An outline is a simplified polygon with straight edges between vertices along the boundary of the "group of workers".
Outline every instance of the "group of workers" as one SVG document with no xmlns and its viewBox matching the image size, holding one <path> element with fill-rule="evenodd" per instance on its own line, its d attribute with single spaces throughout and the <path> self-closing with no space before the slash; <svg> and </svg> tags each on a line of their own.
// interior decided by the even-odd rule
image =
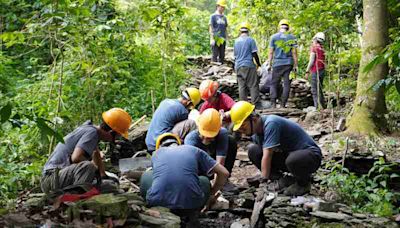
<svg viewBox="0 0 400 228">
<path fill-rule="evenodd" d="M 270 101 L 272 108 L 276 108 L 277 100 L 280 95 L 280 106 L 285 109 L 290 93 L 291 71 L 295 74 L 298 72 L 297 42 L 295 36 L 290 33 L 291 28 L 290 23 L 287 19 L 283 19 L 278 24 L 279 31 L 270 38 L 269 47 L 268 59 L 265 63 L 267 70 L 272 72 L 269 87 Z M 240 36 L 234 42 L 235 69 L 239 88 L 239 99 L 246 101 L 249 91 L 251 96 L 251 101 L 257 108 L 262 107 L 259 94 L 260 92 L 259 86 L 260 82 L 257 72 L 257 68 L 261 68 L 261 64 L 256 43 L 250 36 L 250 24 L 244 21 L 239 27 Z M 311 80 L 313 100 L 315 108 L 325 108 L 325 103 L 323 93 L 323 80 L 325 73 L 325 52 L 323 46 L 325 39 L 325 33 L 319 32 L 313 37 L 310 52 L 310 59 L 306 71 L 306 79 L 308 79 L 310 72 L 312 76 Z M 212 61 L 223 63 L 225 54 L 225 49 L 227 37 L 227 29 L 228 23 L 224 11 L 227 6 L 226 0 L 217 0 L 217 10 L 210 18 L 209 28 L 212 52 Z M 283 88 L 280 92 L 281 82 L 283 77 Z M 216 42 L 216 40 L 222 40 L 225 42 Z"/>
<path fill-rule="evenodd" d="M 213 205 L 221 192 L 234 191 L 235 186 L 228 181 L 236 160 L 238 135 L 250 136 L 253 142 L 247 147 L 249 159 L 262 173 L 252 178 L 259 181 L 261 186 L 271 191 L 277 191 L 289 196 L 303 195 L 310 191 L 311 176 L 320 166 L 322 157 L 321 150 L 311 137 L 296 122 L 274 115 L 260 115 L 255 111 L 259 105 L 259 81 L 254 61 L 260 66 L 256 43 L 249 35 L 250 26 L 245 23 L 240 27 L 240 37 L 236 40 L 234 50 L 236 59 L 235 68 L 238 77 L 239 91 L 239 101 L 235 102 L 230 96 L 220 91 L 218 82 L 204 79 L 199 88 L 185 88 L 178 99 L 164 99 L 153 114 L 145 140 L 148 151 L 152 156 L 152 169 L 145 172 L 140 179 L 141 194 L 146 200 L 149 206 L 161 206 L 169 208 L 176 214 L 190 218 L 199 211 Z M 41 181 L 41 188 L 46 193 L 73 185 L 93 183 L 96 178 L 110 179 L 105 170 L 101 153 L 98 148 L 99 141 L 114 142 L 119 135 L 127 139 L 131 118 L 124 109 L 112 108 L 102 114 L 102 122 L 98 127 L 88 120 L 66 136 L 63 143 L 58 144 L 44 166 Z M 282 108 L 286 104 L 289 92 L 289 74 L 292 70 L 297 71 L 296 43 L 294 36 L 288 33 L 290 26 L 288 20 L 282 20 L 279 25 L 281 30 L 271 38 L 268 65 L 273 71 L 271 91 L 271 104 L 275 107 L 278 94 L 275 86 L 280 83 L 280 77 L 284 78 L 283 94 L 281 101 Z M 316 95 L 315 106 L 324 104 L 323 96 L 320 96 L 324 72 L 324 53 L 322 45 L 325 38 L 321 32 L 315 36 L 311 49 L 310 62 L 307 68 L 307 75 L 312 72 L 312 81 L 316 83 L 312 93 Z M 223 61 L 225 44 L 217 45 L 214 36 L 226 36 L 227 21 L 223 13 L 227 3 L 223 0 L 218 0 L 217 12 L 211 16 L 210 27 L 213 50 L 213 61 Z M 200 103 L 198 117 L 190 118 L 191 114 Z M 290 44 L 290 52 L 285 52 L 281 40 Z M 250 90 L 251 102 L 247 101 L 247 90 Z"/>
</svg>

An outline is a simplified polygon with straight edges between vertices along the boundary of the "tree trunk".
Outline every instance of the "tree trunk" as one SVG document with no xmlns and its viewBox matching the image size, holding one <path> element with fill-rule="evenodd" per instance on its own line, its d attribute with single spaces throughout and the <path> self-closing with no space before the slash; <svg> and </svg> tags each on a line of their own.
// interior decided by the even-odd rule
<svg viewBox="0 0 400 228">
<path fill-rule="evenodd" d="M 378 82 L 386 77 L 388 73 L 388 67 L 387 63 L 378 65 L 368 72 L 363 72 L 364 67 L 374 59 L 388 43 L 388 37 L 387 6 L 386 0 L 363 0 L 363 8 L 364 30 L 362 40 L 362 55 L 360 63 L 360 68 L 358 76 L 356 96 L 354 103 L 354 108 L 352 114 L 350 114 L 348 124 L 348 133 L 374 136 L 378 135 L 385 129 L 386 123 L 384 115 L 387 111 L 385 101 L 385 89 L 383 85 L 377 90 L 373 88 Z"/>
</svg>

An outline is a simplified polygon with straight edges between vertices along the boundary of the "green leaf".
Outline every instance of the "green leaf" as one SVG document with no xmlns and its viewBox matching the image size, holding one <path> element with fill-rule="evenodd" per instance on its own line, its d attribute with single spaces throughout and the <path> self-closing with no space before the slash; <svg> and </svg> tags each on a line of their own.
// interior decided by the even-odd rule
<svg viewBox="0 0 400 228">
<path fill-rule="evenodd" d="M 50 128 L 46 122 L 47 121 L 41 118 L 37 118 L 39 119 L 36 119 L 36 123 L 41 132 L 42 135 L 47 136 L 53 136 L 58 140 L 56 141 L 64 143 L 63 137 L 57 132 L 51 128 Z"/>
<path fill-rule="evenodd" d="M 399 175 L 395 173 L 391 174 L 390 177 L 391 179 L 395 178 L 400 177 L 400 175 Z"/>
<path fill-rule="evenodd" d="M 7 119 L 8 121 L 11 115 L 12 109 L 12 108 L 11 104 L 7 104 L 6 106 L 2 107 L 2 109 L 0 111 L 0 118 L 1 116 L 0 122 L 3 123 L 7 121 Z"/>
</svg>

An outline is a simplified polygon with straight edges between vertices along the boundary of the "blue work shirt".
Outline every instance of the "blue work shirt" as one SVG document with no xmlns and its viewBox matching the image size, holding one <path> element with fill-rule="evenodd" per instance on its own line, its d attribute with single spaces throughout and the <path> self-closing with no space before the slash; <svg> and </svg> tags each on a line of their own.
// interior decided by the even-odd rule
<svg viewBox="0 0 400 228">
<path fill-rule="evenodd" d="M 185 107 L 179 100 L 175 99 L 164 99 L 160 104 L 154 113 L 151 121 L 146 135 L 145 142 L 149 151 L 154 151 L 156 143 L 157 137 L 162 134 L 171 131 L 175 125 L 179 122 L 187 119 L 189 112 Z"/>
<path fill-rule="evenodd" d="M 322 157 L 320 149 L 313 139 L 302 129 L 300 125 L 292 121 L 279 116 L 273 115 L 262 115 L 263 129 L 263 134 L 258 134 L 253 137 L 253 141 L 257 144 L 262 145 L 262 147 L 268 149 L 277 147 L 284 152 L 289 153 L 298 150 L 306 149 L 310 149 L 316 154 L 320 157 Z"/>
<path fill-rule="evenodd" d="M 154 153 L 152 157 L 153 177 L 153 182 L 151 187 L 147 192 L 146 199 L 149 205 L 154 206 L 161 206 L 173 209 L 194 209 L 199 207 L 199 205 L 193 205 L 193 202 L 202 202 L 205 198 L 204 193 L 201 188 L 198 176 L 201 175 L 206 175 L 210 176 L 212 173 L 212 169 L 217 165 L 216 161 L 203 151 L 195 147 L 187 145 L 182 145 L 180 146 L 162 147 Z"/>
<path fill-rule="evenodd" d="M 271 37 L 269 48 L 271 48 L 274 50 L 274 54 L 273 63 L 272 67 L 276 67 L 286 65 L 293 65 L 294 63 L 292 49 L 297 47 L 297 44 L 296 37 L 291 34 L 287 33 L 280 32 L 275 34 Z M 281 47 L 287 47 L 288 50 L 285 50 Z"/>
<path fill-rule="evenodd" d="M 217 12 L 210 16 L 209 25 L 211 25 L 213 33 L 216 36 L 221 37 L 226 39 L 226 31 L 228 24 L 226 16 Z"/>
<path fill-rule="evenodd" d="M 255 40 L 249 36 L 247 35 L 241 35 L 240 37 L 235 40 L 234 49 L 235 64 L 235 68 L 236 72 L 240 67 L 248 67 L 255 68 L 256 66 L 253 61 L 253 53 L 255 53 L 258 51 Z"/>
<path fill-rule="evenodd" d="M 228 130 L 224 128 L 221 128 L 218 134 L 210 145 L 204 145 L 201 140 L 199 131 L 197 130 L 190 132 L 186 137 L 184 141 L 185 146 L 186 145 L 191 145 L 208 152 L 213 155 L 226 157 L 228 151 L 229 135 Z"/>
</svg>

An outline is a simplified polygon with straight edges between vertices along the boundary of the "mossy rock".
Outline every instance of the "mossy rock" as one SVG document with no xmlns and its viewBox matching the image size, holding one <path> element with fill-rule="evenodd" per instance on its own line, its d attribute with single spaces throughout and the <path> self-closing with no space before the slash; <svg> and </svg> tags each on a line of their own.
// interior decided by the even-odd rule
<svg viewBox="0 0 400 228">
<path fill-rule="evenodd" d="M 160 212 L 160 217 L 155 217 L 145 214 L 141 213 L 140 212 L 139 217 L 143 224 L 148 225 L 152 227 L 156 227 L 175 228 L 180 228 L 180 224 L 181 222 L 180 217 L 170 212 L 171 211 L 167 208 L 161 207 L 154 207 L 150 209 L 153 210 Z"/>
<path fill-rule="evenodd" d="M 117 219 L 124 219 L 127 217 L 128 211 L 128 207 L 127 198 L 125 197 L 120 196 L 116 196 L 112 194 L 101 194 L 103 195 L 98 195 L 91 198 L 83 202 L 82 201 L 82 206 L 90 210 L 94 211 L 97 216 L 97 217 L 108 218 L 106 217 L 111 217 Z"/>
</svg>

